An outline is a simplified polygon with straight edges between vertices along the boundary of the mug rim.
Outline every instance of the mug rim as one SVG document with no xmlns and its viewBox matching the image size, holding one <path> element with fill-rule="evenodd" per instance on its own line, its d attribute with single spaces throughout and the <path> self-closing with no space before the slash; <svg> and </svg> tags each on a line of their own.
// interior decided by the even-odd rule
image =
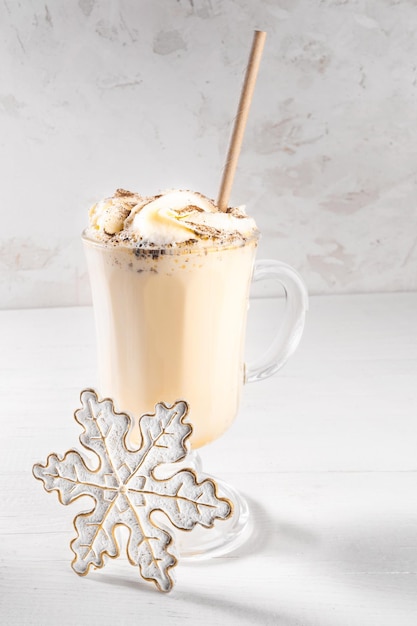
<svg viewBox="0 0 417 626">
<path fill-rule="evenodd" d="M 209 244 L 205 239 L 203 245 L 194 244 L 187 241 L 179 244 L 157 245 L 141 245 L 140 243 L 131 241 L 99 241 L 93 238 L 89 232 L 91 228 L 87 228 L 82 231 L 81 238 L 84 244 L 93 247 L 101 249 L 108 249 L 110 253 L 119 250 L 130 250 L 138 255 L 168 255 L 200 253 L 206 254 L 213 251 L 219 251 L 233 249 L 238 249 L 253 243 L 258 243 L 261 235 L 259 230 L 257 229 L 247 237 L 240 239 L 236 239 L 222 243 L 216 243 L 216 240 L 210 240 Z"/>
</svg>

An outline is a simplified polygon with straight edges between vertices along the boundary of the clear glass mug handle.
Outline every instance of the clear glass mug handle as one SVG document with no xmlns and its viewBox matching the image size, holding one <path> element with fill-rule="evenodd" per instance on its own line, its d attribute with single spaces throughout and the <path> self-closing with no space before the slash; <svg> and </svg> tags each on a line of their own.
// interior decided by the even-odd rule
<svg viewBox="0 0 417 626">
<path fill-rule="evenodd" d="M 253 361 L 246 364 L 245 369 L 245 383 L 255 382 L 270 377 L 282 367 L 298 346 L 304 327 L 306 310 L 308 310 L 308 294 L 304 282 L 296 270 L 286 264 L 273 260 L 260 260 L 255 263 L 253 278 L 253 282 L 263 281 L 271 279 L 278 280 L 285 292 L 286 302 L 283 319 L 273 339 L 265 353 Z"/>
</svg>

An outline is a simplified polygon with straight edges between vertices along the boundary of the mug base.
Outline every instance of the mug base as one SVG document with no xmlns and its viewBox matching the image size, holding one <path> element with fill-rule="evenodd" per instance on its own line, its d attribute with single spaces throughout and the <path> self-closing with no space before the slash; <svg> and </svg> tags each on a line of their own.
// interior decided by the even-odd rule
<svg viewBox="0 0 417 626">
<path fill-rule="evenodd" d="M 220 497 L 226 498 L 233 503 L 233 512 L 230 518 L 226 520 L 217 519 L 211 529 L 196 525 L 192 531 L 182 531 L 177 529 L 169 524 L 170 532 L 173 536 L 180 561 L 187 563 L 208 560 L 215 557 L 220 557 L 230 553 L 245 543 L 253 533 L 253 524 L 248 504 L 244 497 L 231 485 L 212 476 L 217 484 L 217 492 Z M 184 468 L 192 468 L 198 475 L 200 481 L 207 476 L 201 470 L 202 466 L 199 454 L 195 451 L 191 451 L 183 462 Z M 178 470 L 178 464 L 175 464 L 175 469 Z"/>
<path fill-rule="evenodd" d="M 233 514 L 228 520 L 217 520 L 212 528 L 203 528 L 197 525 L 191 532 L 176 532 L 176 542 L 181 562 L 193 562 L 206 560 L 216 557 L 220 557 L 235 551 L 249 539 L 253 530 L 252 520 L 248 504 L 241 494 L 232 486 L 220 480 L 215 479 L 218 486 L 219 497 L 224 497 L 233 502 Z"/>
</svg>

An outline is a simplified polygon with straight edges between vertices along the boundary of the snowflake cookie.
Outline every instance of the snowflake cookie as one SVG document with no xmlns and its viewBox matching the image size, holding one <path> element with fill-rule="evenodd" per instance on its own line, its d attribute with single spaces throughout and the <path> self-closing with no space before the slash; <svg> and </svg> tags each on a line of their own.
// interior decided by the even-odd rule
<svg viewBox="0 0 417 626">
<path fill-rule="evenodd" d="M 105 555 L 114 559 L 121 554 L 114 530 L 120 525 L 127 527 L 129 534 L 126 549 L 130 563 L 138 566 L 142 577 L 155 583 L 160 591 L 169 591 L 174 584 L 170 571 L 177 563 L 172 537 L 164 526 L 158 524 L 152 518 L 152 512 L 163 511 L 177 529 L 190 530 L 197 524 L 210 528 L 216 519 L 227 519 L 232 513 L 232 502 L 218 496 L 215 481 L 206 478 L 200 482 L 192 469 L 181 469 L 167 479 L 158 479 L 154 473 L 156 467 L 181 461 L 187 454 L 186 442 L 192 431 L 191 425 L 185 421 L 188 411 L 187 402 L 180 401 L 171 406 L 160 403 L 156 405 L 154 415 L 145 414 L 138 420 L 142 439 L 140 448 L 135 450 L 128 447 L 127 438 L 132 419 L 126 414 L 115 412 L 112 399 L 99 400 L 95 391 L 88 389 L 81 393 L 82 406 L 73 416 L 84 429 L 79 439 L 84 448 L 96 454 L 95 469 L 91 468 L 92 462 L 77 451 L 71 449 L 62 457 L 50 453 L 45 464 L 34 464 L 33 471 L 34 477 L 42 481 L 47 492 L 57 491 L 60 502 L 66 506 L 85 494 L 95 501 L 93 508 L 76 516 L 74 523 L 77 534 L 70 546 L 75 555 L 71 566 L 78 575 L 86 575 L 91 567 L 103 568 Z"/>
</svg>

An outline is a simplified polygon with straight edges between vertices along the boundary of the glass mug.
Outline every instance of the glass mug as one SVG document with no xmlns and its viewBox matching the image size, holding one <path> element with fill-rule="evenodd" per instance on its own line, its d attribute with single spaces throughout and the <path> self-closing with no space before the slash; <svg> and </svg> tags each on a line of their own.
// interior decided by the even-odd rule
<svg viewBox="0 0 417 626">
<path fill-rule="evenodd" d="M 227 245 L 203 247 L 198 245 L 172 248 L 150 249 L 118 244 L 114 246 L 93 241 L 84 231 L 83 238 L 91 284 L 97 335 L 99 382 L 100 396 L 113 398 L 118 411 L 129 412 L 136 421 L 143 413 L 153 413 L 156 402 L 171 404 L 180 399 L 188 401 L 193 432 L 190 439 L 192 448 L 198 448 L 221 436 L 236 417 L 243 384 L 271 376 L 282 366 L 298 345 L 303 329 L 308 300 L 305 286 L 297 272 L 289 266 L 272 260 L 254 263 L 259 234 L 244 241 Z M 244 365 L 245 331 L 251 281 L 271 279 L 278 279 L 286 292 L 286 304 L 283 320 L 266 353 L 252 364 Z M 133 428 L 131 435 L 132 443 L 138 444 L 137 436 Z"/>
</svg>

